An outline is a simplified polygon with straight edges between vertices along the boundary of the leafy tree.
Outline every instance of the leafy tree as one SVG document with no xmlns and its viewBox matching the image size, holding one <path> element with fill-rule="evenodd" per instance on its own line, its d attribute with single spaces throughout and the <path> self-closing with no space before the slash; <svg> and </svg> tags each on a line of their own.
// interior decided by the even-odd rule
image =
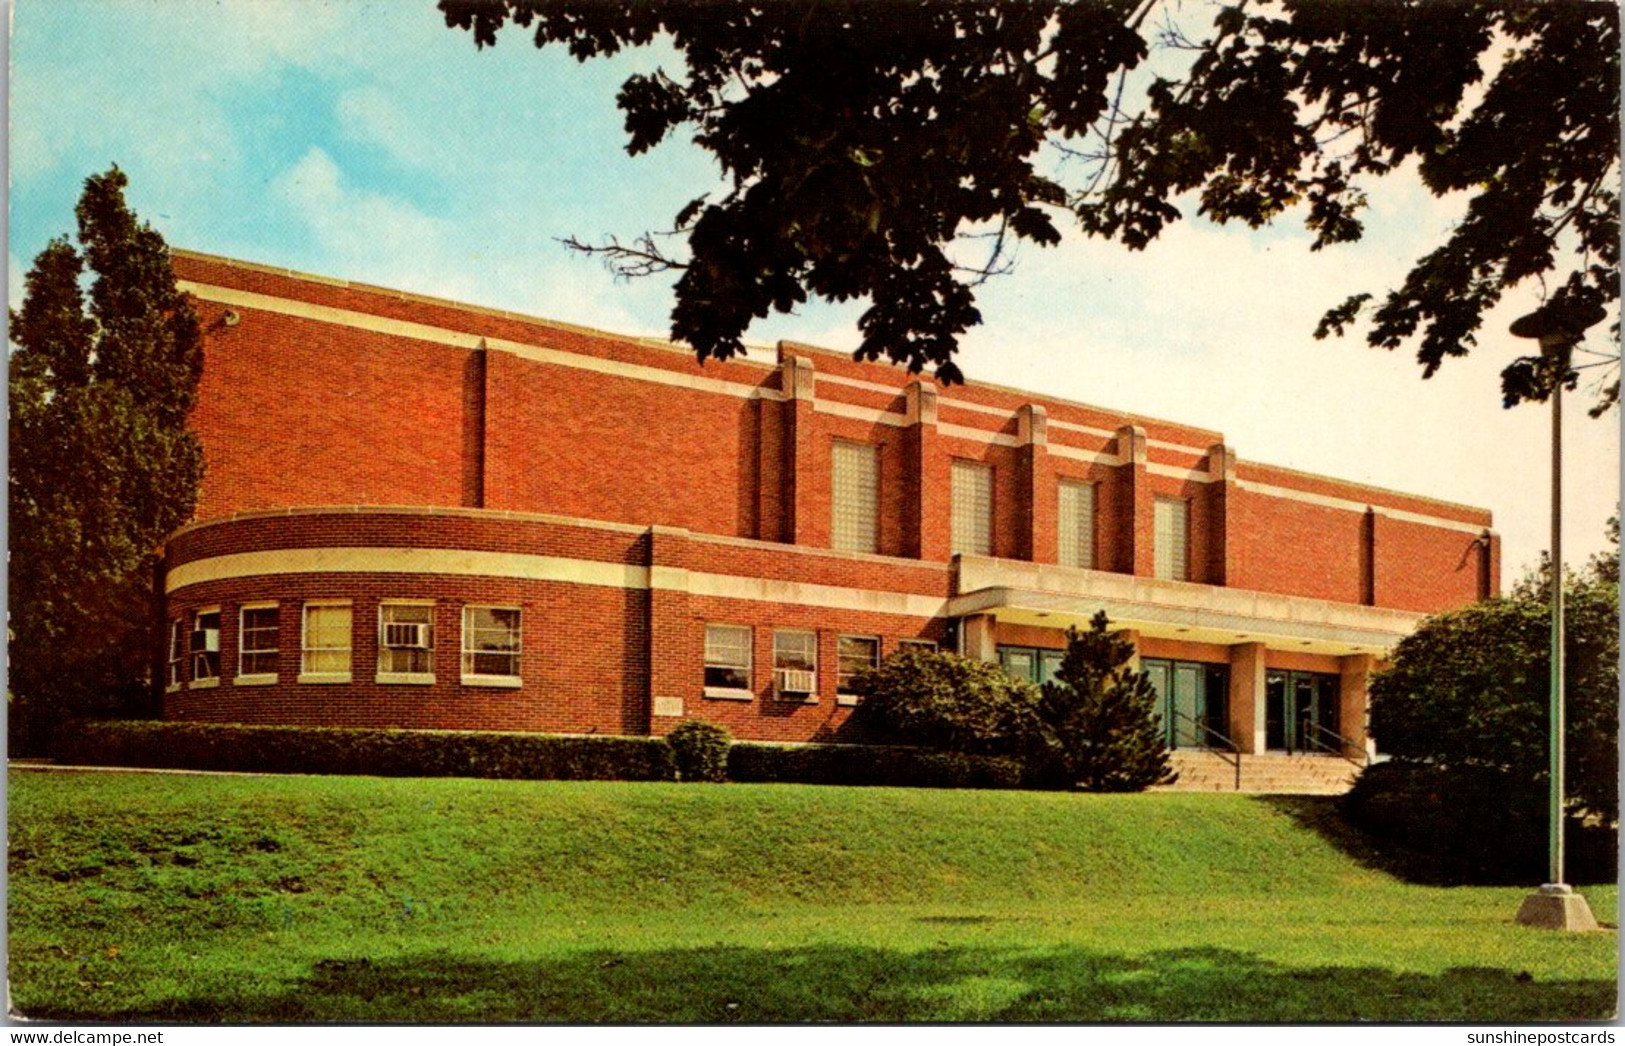
<svg viewBox="0 0 1625 1046">
<path fill-rule="evenodd" d="M 1529 576 L 1508 596 L 1430 617 L 1396 647 L 1393 665 L 1372 680 L 1371 733 L 1391 761 L 1366 771 L 1349 797 L 1350 814 L 1365 827 L 1431 856 L 1441 874 L 1461 880 L 1526 881 L 1544 870 L 1548 819 L 1550 586 Z M 1612 878 L 1614 847 L 1609 830 L 1618 820 L 1618 561 L 1600 559 L 1565 583 L 1565 784 L 1572 871 L 1600 881 Z"/>
<path fill-rule="evenodd" d="M 62 236 L 45 247 L 27 275 L 24 304 L 10 313 L 10 677 L 14 725 L 139 699 L 155 655 L 153 579 L 157 547 L 166 534 L 191 517 L 202 472 L 202 452 L 185 428 L 202 368 L 198 320 L 174 282 L 164 238 L 130 212 L 123 197 L 127 177 L 116 167 L 88 179 L 76 208 L 79 248 Z M 93 275 L 86 302 L 83 279 L 87 265 Z"/>
<path fill-rule="evenodd" d="M 564 44 L 580 61 L 666 38 L 685 66 L 627 78 L 618 97 L 633 154 L 645 152 L 683 126 L 720 164 L 725 189 L 684 206 L 671 233 L 687 252 L 668 250 L 665 235 L 575 247 L 602 252 L 626 275 L 678 271 L 671 331 L 704 358 L 735 355 L 752 320 L 808 300 L 868 298 L 857 355 L 961 380 L 953 358 L 960 334 L 980 320 L 973 293 L 979 281 L 1006 268 L 1013 243 L 1056 244 L 1059 219 L 1141 249 L 1181 216 L 1189 198 L 1210 219 L 1259 226 L 1297 208 L 1319 249 L 1360 238 L 1369 185 L 1413 164 L 1430 192 L 1467 194 L 1467 217 L 1374 307 L 1367 341 L 1388 349 L 1415 341 L 1425 376 L 1473 347 L 1484 314 L 1510 287 L 1535 278 L 1557 305 L 1618 302 L 1618 11 L 1615 4 L 1513 0 L 1296 0 L 1216 6 L 1211 30 L 1192 39 L 1189 13 L 1169 0 L 832 0 L 730 5 L 674 0 L 439 0 L 447 23 L 490 47 L 508 22 L 532 30 L 536 45 Z M 1556 380 L 1574 384 L 1577 371 L 1525 356 L 1503 373 L 1506 402 L 1545 398 Z M 1367 291 L 1328 310 L 1315 334 L 1343 333 L 1374 301 Z M 1615 370 L 1597 411 L 1618 399 L 1617 354 L 1595 361 Z"/>
<path fill-rule="evenodd" d="M 1509 598 L 1484 601 L 1456 611 L 1430 616 L 1396 647 L 1392 668 L 1375 676 L 1371 686 L 1371 731 L 1381 750 L 1395 758 L 1445 767 L 1483 767 L 1527 781 L 1545 781 L 1548 763 L 1550 605 L 1544 593 L 1524 589 Z M 1565 643 L 1566 787 L 1576 811 L 1615 820 L 1618 814 L 1618 584 L 1590 575 L 1569 580 L 1565 594 Z"/>
<path fill-rule="evenodd" d="M 1040 730 L 1034 713 L 1038 694 L 1032 684 L 1011 678 L 997 664 L 937 651 L 903 650 L 887 657 L 879 666 L 859 673 L 852 681 L 853 692 L 863 697 L 849 721 L 853 730 L 871 742 L 922 746 L 973 754 L 1023 755 L 1032 749 Z"/>
<path fill-rule="evenodd" d="M 1153 785 L 1174 783 L 1178 776 L 1171 770 L 1163 728 L 1157 718 L 1158 697 L 1146 673 L 1129 668 L 1135 651 L 1131 640 L 1110 630 L 1106 613 L 1097 611 L 1087 631 L 1068 629 L 1068 647 L 1054 679 L 1043 685 L 1038 710 L 1049 745 L 1068 779 L 1087 791 L 1121 792 L 1142 790 Z"/>
</svg>

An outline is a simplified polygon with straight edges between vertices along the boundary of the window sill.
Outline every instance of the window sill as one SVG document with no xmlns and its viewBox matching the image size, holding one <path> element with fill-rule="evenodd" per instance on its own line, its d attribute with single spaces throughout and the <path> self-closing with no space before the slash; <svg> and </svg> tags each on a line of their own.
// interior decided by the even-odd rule
<svg viewBox="0 0 1625 1046">
<path fill-rule="evenodd" d="M 250 674 L 237 676 L 233 681 L 234 685 L 241 686 L 254 686 L 269 685 L 277 683 L 279 677 L 275 673 L 270 674 Z"/>
<path fill-rule="evenodd" d="M 837 706 L 854 707 L 861 703 L 862 698 L 858 695 L 838 693 L 836 697 Z"/>
<path fill-rule="evenodd" d="M 375 677 L 375 682 L 379 684 L 387 684 L 433 685 L 437 679 L 432 673 L 414 673 L 378 672 Z"/>
<path fill-rule="evenodd" d="M 165 693 L 175 693 L 184 689 L 184 684 L 179 682 L 167 684 L 165 689 Z"/>
<path fill-rule="evenodd" d="M 755 699 L 755 694 L 751 690 L 745 689 L 708 687 L 704 689 L 703 696 L 708 699 L 740 701 L 751 701 Z"/>
<path fill-rule="evenodd" d="M 218 677 L 208 677 L 210 678 L 196 679 L 188 684 L 189 689 L 206 689 L 218 687 L 219 683 Z"/>
<path fill-rule="evenodd" d="M 777 700 L 784 703 L 794 703 L 812 705 L 818 704 L 819 700 L 817 695 L 806 695 L 791 693 L 782 693 L 774 695 Z"/>
<path fill-rule="evenodd" d="M 460 679 L 462 685 L 476 687 L 507 688 L 519 688 L 523 685 L 521 676 L 503 676 L 473 675 L 463 674 Z"/>
<path fill-rule="evenodd" d="M 301 673 L 297 678 L 297 682 L 301 684 L 346 684 L 351 682 L 352 676 L 350 672 L 336 672 L 334 673 Z"/>
</svg>

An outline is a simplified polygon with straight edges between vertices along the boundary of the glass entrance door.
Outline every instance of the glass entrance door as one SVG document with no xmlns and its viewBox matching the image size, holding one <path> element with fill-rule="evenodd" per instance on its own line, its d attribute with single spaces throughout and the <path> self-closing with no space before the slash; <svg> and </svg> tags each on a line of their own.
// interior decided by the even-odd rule
<svg viewBox="0 0 1625 1046">
<path fill-rule="evenodd" d="M 1266 675 L 1266 745 L 1267 749 L 1291 752 L 1323 750 L 1328 740 L 1325 731 L 1338 732 L 1339 680 L 1335 675 L 1271 669 Z"/>
<path fill-rule="evenodd" d="M 1144 658 L 1142 665 L 1159 697 L 1157 709 L 1168 745 L 1172 748 L 1206 746 L 1211 740 L 1203 726 L 1223 733 L 1228 704 L 1228 675 L 1226 666 L 1211 664 Z"/>
</svg>

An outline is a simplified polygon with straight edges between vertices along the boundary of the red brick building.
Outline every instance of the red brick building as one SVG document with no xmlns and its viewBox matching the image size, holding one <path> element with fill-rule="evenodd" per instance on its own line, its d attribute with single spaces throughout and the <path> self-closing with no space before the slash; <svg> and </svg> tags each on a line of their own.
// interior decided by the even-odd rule
<svg viewBox="0 0 1625 1046">
<path fill-rule="evenodd" d="M 661 734 L 688 717 L 724 723 L 739 737 L 788 741 L 843 740 L 849 673 L 912 642 L 953 648 L 1038 679 L 1054 669 L 1066 629 L 1103 609 L 1135 638 L 1142 661 L 1165 696 L 1173 741 L 1190 744 L 1204 723 L 1250 752 L 1303 747 L 1338 736 L 1363 745 L 1367 672 L 1422 615 L 1497 591 L 1499 546 L 1488 511 L 1241 460 L 1217 432 L 987 385 L 948 386 L 811 347 L 781 342 L 776 359 L 697 363 L 686 349 L 475 307 L 180 251 L 173 264 L 206 329 L 206 364 L 194 421 L 208 464 L 197 520 L 171 537 L 164 565 L 169 627 L 164 706 L 169 717 L 250 722 Z"/>
</svg>

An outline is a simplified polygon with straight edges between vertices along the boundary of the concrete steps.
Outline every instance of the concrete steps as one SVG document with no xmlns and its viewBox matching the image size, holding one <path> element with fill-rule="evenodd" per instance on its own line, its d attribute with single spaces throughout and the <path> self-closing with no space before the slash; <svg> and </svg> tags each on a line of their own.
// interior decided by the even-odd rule
<svg viewBox="0 0 1625 1046">
<path fill-rule="evenodd" d="M 1288 755 L 1283 753 L 1245 754 L 1241 756 L 1241 782 L 1238 790 L 1235 765 L 1227 758 L 1216 753 L 1198 750 L 1176 750 L 1170 754 L 1170 762 L 1180 776 L 1175 785 L 1158 787 L 1155 791 L 1187 791 L 1240 792 L 1266 794 L 1338 795 L 1348 791 L 1359 771 L 1347 760 L 1331 755 Z"/>
</svg>

